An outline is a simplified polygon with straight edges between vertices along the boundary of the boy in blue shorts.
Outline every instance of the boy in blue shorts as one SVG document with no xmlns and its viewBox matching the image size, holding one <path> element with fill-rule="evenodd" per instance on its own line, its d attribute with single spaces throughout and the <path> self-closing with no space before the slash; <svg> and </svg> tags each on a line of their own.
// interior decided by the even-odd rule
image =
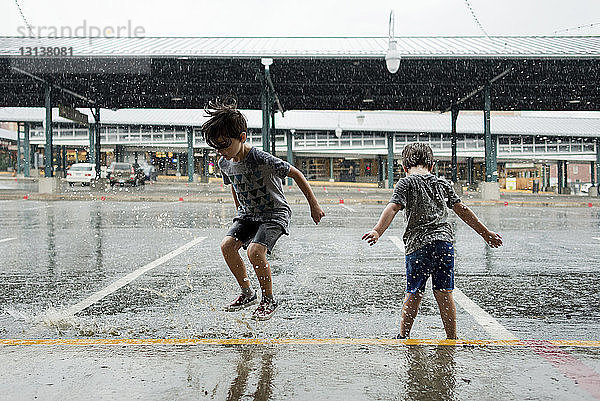
<svg viewBox="0 0 600 401">
<path fill-rule="evenodd" d="M 221 157 L 218 162 L 224 183 L 232 185 L 232 195 L 237 211 L 233 224 L 221 244 L 221 251 L 228 266 L 241 288 L 241 294 L 224 310 L 229 311 L 241 310 L 257 303 L 258 297 L 251 287 L 244 263 L 239 253 L 239 248 L 244 247 L 257 275 L 262 293 L 261 302 L 251 317 L 256 320 L 270 320 L 279 303 L 273 298 L 271 270 L 266 258 L 267 253 L 270 254 L 277 240 L 284 234 L 288 235 L 288 227 L 291 215 L 291 209 L 283 193 L 282 182 L 286 177 L 292 177 L 308 201 L 313 221 L 318 224 L 324 214 L 303 174 L 289 163 L 246 143 L 247 135 L 247 122 L 242 113 L 236 109 L 235 103 L 229 104 L 218 102 L 208 104 L 210 109 L 206 110 L 210 118 L 202 127 L 202 132 L 207 143 L 216 150 Z"/>
<path fill-rule="evenodd" d="M 451 209 L 466 223 L 471 227 L 493 248 L 502 246 L 502 238 L 500 234 L 488 230 L 468 207 L 462 203 L 450 183 L 432 174 L 434 162 L 432 150 L 428 145 L 421 143 L 413 143 L 406 146 L 402 153 L 402 163 L 407 176 L 399 180 L 395 187 L 392 198 L 382 213 L 376 226 L 361 238 L 373 246 L 389 226 L 398 211 L 404 210 L 407 224 L 404 236 L 407 285 L 400 325 L 400 333 L 396 338 L 408 338 L 422 299 L 428 277 L 432 277 L 434 295 L 438 305 L 446 334 L 448 339 L 456 339 L 456 310 L 452 293 L 454 286 L 454 264 L 453 233 L 450 225 L 447 221 L 447 207 Z"/>
</svg>

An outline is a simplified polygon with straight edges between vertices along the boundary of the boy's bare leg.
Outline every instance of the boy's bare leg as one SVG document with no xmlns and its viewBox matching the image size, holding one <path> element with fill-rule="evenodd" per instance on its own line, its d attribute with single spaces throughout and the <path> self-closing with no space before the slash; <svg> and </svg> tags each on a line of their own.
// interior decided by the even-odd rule
<svg viewBox="0 0 600 401">
<path fill-rule="evenodd" d="M 457 339 L 456 328 L 456 309 L 455 304 L 453 299 L 453 295 L 452 291 L 446 291 L 434 290 L 434 295 L 438 304 L 442 321 L 445 329 L 446 333 L 448 339 Z"/>
<path fill-rule="evenodd" d="M 272 298 L 272 283 L 271 270 L 266 258 L 267 249 L 264 245 L 252 242 L 248 248 L 248 257 L 254 268 L 260 284 L 263 296 Z"/>
<path fill-rule="evenodd" d="M 239 250 L 242 246 L 242 242 L 230 236 L 226 236 L 221 243 L 221 250 L 225 260 L 231 272 L 232 272 L 241 288 L 250 288 L 250 283 L 244 263 L 239 253 Z"/>
<path fill-rule="evenodd" d="M 404 300 L 400 325 L 400 335 L 403 337 L 408 337 L 409 335 L 420 305 L 423 295 L 422 293 L 417 292 L 415 293 L 406 293 Z"/>
</svg>

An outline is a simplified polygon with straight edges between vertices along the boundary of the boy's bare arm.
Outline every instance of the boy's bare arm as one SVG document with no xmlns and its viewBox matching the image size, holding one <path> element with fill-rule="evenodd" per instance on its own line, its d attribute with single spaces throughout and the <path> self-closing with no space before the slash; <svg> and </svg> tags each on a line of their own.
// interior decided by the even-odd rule
<svg viewBox="0 0 600 401">
<path fill-rule="evenodd" d="M 296 168 L 292 166 L 288 174 L 288 177 L 291 177 L 296 183 L 306 198 L 309 204 L 311 212 L 311 216 L 314 222 L 318 224 L 323 216 L 325 215 L 316 198 L 311 188 L 303 174 Z"/>
<path fill-rule="evenodd" d="M 402 206 L 398 204 L 394 203 L 389 203 L 383 211 L 380 217 L 378 222 L 372 230 L 368 232 L 363 235 L 362 239 L 367 241 L 371 246 L 375 244 L 378 240 L 381 235 L 385 232 L 391 223 L 397 213 L 402 210 Z"/>
<path fill-rule="evenodd" d="M 233 198 L 236 208 L 237 211 L 239 207 L 239 202 L 235 191 L 232 184 L 231 189 L 231 190 Z"/>
<path fill-rule="evenodd" d="M 489 230 L 484 224 L 480 222 L 476 215 L 462 202 L 457 202 L 453 207 L 454 212 L 468 225 L 472 228 L 492 247 L 496 248 L 502 245 L 502 238 L 500 234 L 494 232 Z"/>
</svg>

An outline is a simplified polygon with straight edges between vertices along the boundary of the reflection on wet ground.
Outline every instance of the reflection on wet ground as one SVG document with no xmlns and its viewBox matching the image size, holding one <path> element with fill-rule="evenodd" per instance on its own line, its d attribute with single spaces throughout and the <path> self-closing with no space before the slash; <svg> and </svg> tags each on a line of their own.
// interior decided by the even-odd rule
<svg viewBox="0 0 600 401">
<path fill-rule="evenodd" d="M 383 206 L 357 205 L 351 210 L 335 205 L 325 206 L 326 216 L 320 226 L 313 226 L 306 205 L 293 205 L 291 235 L 280 239 L 271 258 L 275 293 L 284 304 L 271 321 L 259 323 L 250 320 L 251 310 L 228 314 L 221 309 L 236 296 L 238 290 L 220 255 L 219 244 L 234 214 L 230 204 L 69 201 L 0 201 L 0 258 L 3 267 L 0 288 L 0 338 L 110 337 L 175 338 L 238 338 L 242 337 L 291 338 L 366 337 L 392 338 L 397 332 L 404 285 L 403 253 L 385 236 L 374 248 L 359 240 L 362 234 L 376 222 Z M 191 347 L 191 357 L 178 349 L 139 348 L 149 357 L 140 364 L 155 381 L 166 366 L 176 371 L 173 386 L 154 384 L 164 397 L 191 398 L 198 394 L 211 399 L 308 399 L 326 396 L 335 399 L 393 398 L 404 399 L 454 399 L 485 398 L 487 394 L 508 394 L 499 398 L 527 398 L 532 384 L 550 398 L 572 399 L 590 397 L 528 349 L 487 348 L 328 346 L 241 346 L 233 347 Z M 467 226 L 452 217 L 456 231 L 456 285 L 469 297 L 519 338 L 544 339 L 600 340 L 600 274 L 600 215 L 595 208 L 519 208 L 473 207 L 486 225 L 503 233 L 505 247 L 490 250 Z M 53 369 L 66 368 L 75 377 L 89 373 L 99 385 L 134 368 L 136 362 L 120 363 L 136 353 L 135 348 L 87 351 L 59 346 L 38 374 L 53 376 Z M 153 269 L 74 316 L 64 316 L 59 313 L 129 273 L 152 262 L 198 237 L 208 237 L 197 245 Z M 416 338 L 443 338 L 443 328 L 429 287 L 412 334 Z M 469 339 L 490 338 L 468 312 L 458 308 L 459 337 Z M 576 357 L 598 371 L 600 357 L 596 349 L 574 350 Z M 45 351 L 3 347 L 5 363 Z M 404 224 L 399 216 L 385 235 L 402 237 Z M 102 376 L 96 362 L 106 356 L 115 372 Z M 500 382 L 506 366 L 517 363 L 507 372 L 518 387 Z M 203 373 L 183 379 L 186 370 Z M 74 363 L 56 360 L 60 357 L 76 358 Z"/>
<path fill-rule="evenodd" d="M 98 398 L 133 399 L 279 400 L 283 399 L 306 400 L 323 399 L 340 400 L 389 399 L 408 400 L 520 399 L 586 400 L 594 398 L 527 348 L 471 348 L 441 347 L 339 346 L 335 345 L 313 346 L 239 346 L 143 347 L 135 346 L 125 347 L 109 346 L 89 348 L 85 347 L 5 347 L 0 357 L 2 377 L 0 388 L 5 399 L 83 399 L 94 393 Z"/>
</svg>

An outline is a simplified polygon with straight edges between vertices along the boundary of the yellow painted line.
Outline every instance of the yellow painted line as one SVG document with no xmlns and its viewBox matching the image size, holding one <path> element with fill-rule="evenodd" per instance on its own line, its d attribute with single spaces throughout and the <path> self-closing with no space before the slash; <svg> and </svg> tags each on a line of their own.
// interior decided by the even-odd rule
<svg viewBox="0 0 600 401">
<path fill-rule="evenodd" d="M 230 339 L 214 338 L 175 338 L 159 339 L 95 338 L 91 339 L 79 338 L 65 338 L 63 339 L 0 339 L 0 345 L 12 346 L 35 345 L 87 346 L 122 345 L 140 345 L 144 346 L 159 345 L 418 345 L 451 346 L 481 346 L 528 347 L 532 345 L 526 340 L 457 340 L 435 339 L 406 339 L 402 340 L 394 339 L 368 338 L 266 338 L 234 338 Z M 600 347 L 600 341 L 572 340 L 547 340 L 546 343 L 560 347 L 581 347 L 596 348 Z"/>
</svg>

